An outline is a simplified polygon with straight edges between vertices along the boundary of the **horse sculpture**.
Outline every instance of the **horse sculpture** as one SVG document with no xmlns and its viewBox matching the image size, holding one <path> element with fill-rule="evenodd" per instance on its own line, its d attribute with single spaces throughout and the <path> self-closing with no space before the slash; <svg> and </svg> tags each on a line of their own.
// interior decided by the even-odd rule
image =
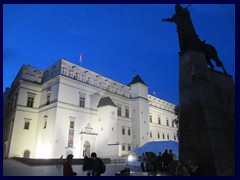
<svg viewBox="0 0 240 180">
<path fill-rule="evenodd" d="M 224 73 L 227 74 L 227 73 L 224 67 L 222 62 L 220 60 L 217 53 L 216 49 L 210 44 L 205 44 L 205 41 L 202 41 L 200 47 L 200 51 L 204 53 L 208 66 L 209 64 L 212 71 L 214 69 L 214 65 L 212 64 L 211 59 L 215 61 L 216 65 L 216 66 L 221 67 Z"/>
</svg>

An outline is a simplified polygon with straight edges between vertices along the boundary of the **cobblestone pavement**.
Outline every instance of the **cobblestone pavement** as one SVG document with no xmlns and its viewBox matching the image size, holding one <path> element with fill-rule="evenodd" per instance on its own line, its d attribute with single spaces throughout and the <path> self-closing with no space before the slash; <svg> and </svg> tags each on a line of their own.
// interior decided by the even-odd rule
<svg viewBox="0 0 240 180">
<path fill-rule="evenodd" d="M 39 165 L 31 166 L 12 159 L 4 159 L 3 162 L 3 176 L 61 176 L 63 175 L 62 170 L 63 172 L 62 168 L 58 168 L 54 165 Z M 106 172 L 101 176 L 115 176 L 115 173 L 120 171 L 126 167 L 126 164 L 120 163 L 118 164 L 106 164 Z M 77 174 L 77 176 L 86 176 L 86 172 L 82 172 L 82 165 L 72 165 L 73 169 Z M 134 166 L 130 167 L 131 171 L 138 172 L 140 171 L 140 167 L 139 167 Z M 138 175 L 140 174 L 135 174 Z"/>
</svg>

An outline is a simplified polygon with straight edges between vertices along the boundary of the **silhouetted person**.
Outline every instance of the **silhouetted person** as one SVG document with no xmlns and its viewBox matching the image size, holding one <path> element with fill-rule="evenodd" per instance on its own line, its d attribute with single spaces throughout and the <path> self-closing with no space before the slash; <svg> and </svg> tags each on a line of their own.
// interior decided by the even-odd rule
<svg viewBox="0 0 240 180">
<path fill-rule="evenodd" d="M 162 156 L 160 151 L 159 154 L 157 157 L 157 167 L 160 172 L 162 169 Z"/>
<path fill-rule="evenodd" d="M 191 176 L 201 176 L 202 174 L 202 173 L 198 165 L 195 164 L 197 163 L 195 163 L 191 160 L 189 160 L 188 163 L 187 167 L 186 167 L 188 171 L 188 172 L 190 175 Z"/>
<path fill-rule="evenodd" d="M 102 166 L 103 163 L 101 159 L 97 157 L 97 155 L 94 151 L 92 154 L 91 152 L 91 157 L 93 161 L 93 165 L 92 176 L 101 176 L 101 172 L 102 174 L 101 170 Z"/>
<path fill-rule="evenodd" d="M 71 154 L 69 154 L 66 159 L 66 160 L 63 165 L 63 176 L 73 176 L 77 175 L 77 173 L 73 171 L 71 161 L 72 163 L 73 155 Z"/>
<path fill-rule="evenodd" d="M 189 174 L 185 166 L 183 165 L 181 160 L 179 160 L 176 168 L 176 176 L 189 176 Z"/>
<path fill-rule="evenodd" d="M 168 170 L 169 162 L 169 154 L 167 149 L 165 149 L 164 153 L 162 155 L 163 169 L 167 171 Z"/>
<path fill-rule="evenodd" d="M 87 157 L 86 155 L 83 160 L 83 168 L 82 166 L 83 171 L 87 171 L 87 176 L 91 176 L 93 167 L 93 160 L 92 159 Z"/>
<path fill-rule="evenodd" d="M 143 152 L 142 155 L 140 158 L 141 166 L 142 172 L 146 171 L 145 170 L 145 160 L 146 158 Z"/>
<path fill-rule="evenodd" d="M 170 18 L 162 19 L 162 21 L 169 22 L 173 22 L 176 24 L 177 28 L 179 43 L 180 48 L 181 52 L 184 52 L 190 50 L 194 50 L 198 49 L 198 44 L 200 41 L 194 27 L 191 19 L 190 14 L 187 8 L 184 8 L 184 10 L 180 4 L 176 4 L 175 7 L 175 14 Z"/>
</svg>

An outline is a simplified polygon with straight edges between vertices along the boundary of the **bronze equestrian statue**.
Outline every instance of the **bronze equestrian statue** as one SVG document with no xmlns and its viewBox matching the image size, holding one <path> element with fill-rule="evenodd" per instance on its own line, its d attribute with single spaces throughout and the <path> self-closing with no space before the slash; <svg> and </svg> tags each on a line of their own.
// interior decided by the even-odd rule
<svg viewBox="0 0 240 180">
<path fill-rule="evenodd" d="M 191 19 L 190 14 L 187 8 L 182 8 L 181 4 L 176 4 L 175 7 L 175 14 L 170 18 L 162 19 L 162 21 L 167 22 L 173 22 L 176 24 L 177 28 L 179 42 L 180 50 L 180 54 L 184 54 L 188 51 L 195 51 L 204 53 L 206 58 L 207 64 L 210 65 L 212 71 L 215 68 L 211 62 L 211 58 L 215 61 L 217 66 L 222 68 L 225 74 L 227 74 L 227 73 L 221 61 L 219 60 L 217 52 L 215 48 L 210 44 L 206 44 L 205 41 L 201 41 L 198 36 L 196 32 Z"/>
</svg>

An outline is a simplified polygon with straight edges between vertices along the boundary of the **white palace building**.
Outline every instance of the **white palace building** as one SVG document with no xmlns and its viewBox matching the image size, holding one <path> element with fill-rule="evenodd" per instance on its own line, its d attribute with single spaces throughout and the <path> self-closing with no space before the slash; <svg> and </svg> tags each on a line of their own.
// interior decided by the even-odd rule
<svg viewBox="0 0 240 180">
<path fill-rule="evenodd" d="M 175 105 L 164 100 L 148 94 L 148 87 L 138 75 L 133 78 L 129 85 L 125 85 L 120 83 L 72 63 L 64 59 L 61 59 L 44 71 L 30 66 L 23 65 L 14 80 L 10 88 L 7 88 L 3 95 L 4 127 L 4 158 L 18 157 L 33 158 L 58 158 L 62 155 L 73 153 L 75 158 L 81 158 L 86 155 L 90 155 L 91 152 L 95 152 L 101 157 L 124 156 L 136 148 L 141 146 L 150 141 L 178 141 L 177 136 L 177 128 L 174 122 L 175 116 L 174 111 Z"/>
</svg>

